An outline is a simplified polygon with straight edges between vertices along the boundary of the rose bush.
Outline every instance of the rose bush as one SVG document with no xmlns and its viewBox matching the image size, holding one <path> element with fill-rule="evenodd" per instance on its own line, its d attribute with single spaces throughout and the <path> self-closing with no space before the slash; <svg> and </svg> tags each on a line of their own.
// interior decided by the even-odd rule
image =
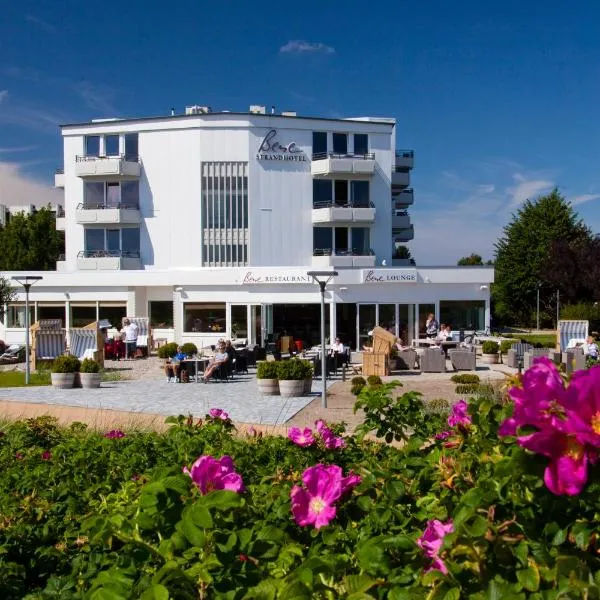
<svg viewBox="0 0 600 600">
<path fill-rule="evenodd" d="M 65 430 L 46 417 L 1 426 L 0 445 L 0 598 L 59 599 L 180 598 L 262 599 L 369 598 L 450 600 L 600 598 L 600 563 L 597 531 L 599 483 L 595 433 L 598 371 L 575 376 L 568 385 L 542 361 L 513 384 L 508 396 L 497 390 L 456 405 L 450 415 L 428 411 L 414 391 L 402 395 L 390 384 L 362 390 L 355 409 L 365 412 L 359 435 L 348 435 L 338 426 L 321 423 L 313 430 L 296 432 L 303 442 L 246 431 L 238 436 L 226 415 L 171 418 L 172 427 L 164 434 L 128 430 L 107 437 L 78 423 Z M 585 484 L 576 478 L 577 494 L 555 494 L 545 483 L 544 472 L 555 459 L 520 439 L 550 431 L 571 436 L 587 458 Z M 371 442 L 368 431 L 392 443 Z M 344 445 L 326 440 L 343 439 Z"/>
</svg>

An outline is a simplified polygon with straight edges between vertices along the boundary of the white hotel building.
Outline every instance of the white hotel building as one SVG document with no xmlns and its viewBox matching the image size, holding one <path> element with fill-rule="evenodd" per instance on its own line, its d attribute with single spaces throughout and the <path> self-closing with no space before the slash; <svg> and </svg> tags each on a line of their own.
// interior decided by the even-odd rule
<svg viewBox="0 0 600 600">
<path fill-rule="evenodd" d="M 320 341 L 320 292 L 306 271 L 335 269 L 340 274 L 327 286 L 327 330 L 331 338 L 338 335 L 354 348 L 360 348 L 375 324 L 389 327 L 408 341 L 419 334 L 429 311 L 458 330 L 489 326 L 492 267 L 421 267 L 393 259 L 394 247 L 414 238 L 408 209 L 414 202 L 409 176 L 414 162 L 412 151 L 396 151 L 395 119 L 371 118 L 332 119 L 299 117 L 295 113 L 267 114 L 263 107 L 253 106 L 248 113 L 216 112 L 197 106 L 186 109 L 186 114 L 151 118 L 101 120 L 61 126 L 64 143 L 64 171 L 56 175 L 56 185 L 64 189 L 64 216 L 57 217 L 57 228 L 65 230 L 66 253 L 55 271 L 38 273 L 44 279 L 30 289 L 30 321 L 60 317 L 67 328 L 106 318 L 117 326 L 125 315 L 150 318 L 155 337 L 206 345 L 221 337 L 241 337 L 263 345 L 271 334 L 284 331 L 308 344 Z M 24 295 L 20 287 L 16 302 L 7 306 L 0 335 L 8 343 L 24 340 Z"/>
</svg>

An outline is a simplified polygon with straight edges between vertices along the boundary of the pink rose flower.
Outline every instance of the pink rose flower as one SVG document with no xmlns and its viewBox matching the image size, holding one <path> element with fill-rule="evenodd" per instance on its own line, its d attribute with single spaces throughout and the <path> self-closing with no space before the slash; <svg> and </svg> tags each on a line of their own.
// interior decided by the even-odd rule
<svg viewBox="0 0 600 600">
<path fill-rule="evenodd" d="M 51 460 L 51 452 L 47 450 L 41 454 L 41 456 L 42 460 L 46 460 L 47 461 Z"/>
<path fill-rule="evenodd" d="M 105 433 L 103 437 L 110 439 L 118 439 L 123 438 L 126 436 L 124 432 L 120 430 L 112 430 L 110 431 Z"/>
<path fill-rule="evenodd" d="M 315 439 L 312 432 L 311 428 L 305 428 L 303 431 L 299 428 L 293 427 L 289 429 L 287 437 L 295 444 L 301 447 L 307 447 L 311 446 L 315 443 Z"/>
<path fill-rule="evenodd" d="M 213 419 L 218 419 L 225 420 L 229 419 L 229 414 L 225 411 L 223 409 L 217 408 L 213 408 L 215 409 L 210 409 L 209 414 Z"/>
<path fill-rule="evenodd" d="M 452 520 L 444 523 L 438 520 L 429 520 L 422 536 L 417 540 L 417 544 L 423 551 L 426 557 L 431 560 L 427 571 L 434 570 L 439 570 L 444 574 L 448 574 L 448 569 L 439 555 L 441 549 L 446 535 L 454 531 Z"/>
<path fill-rule="evenodd" d="M 468 405 L 465 400 L 461 400 L 452 407 L 451 413 L 449 416 L 447 422 L 449 427 L 457 427 L 459 426 L 466 427 L 470 426 L 472 422 L 471 418 L 468 414 Z"/>
<path fill-rule="evenodd" d="M 343 438 L 336 436 L 331 429 L 327 426 L 323 420 L 319 420 L 315 423 L 317 431 L 321 437 L 326 448 L 331 449 L 336 449 L 343 448 L 347 445 Z"/>
<path fill-rule="evenodd" d="M 244 488 L 242 477 L 236 471 L 232 460 L 230 456 L 224 456 L 220 459 L 216 459 L 208 455 L 203 455 L 198 458 L 192 466 L 191 471 L 185 466 L 182 471 L 190 477 L 203 495 L 207 494 L 212 491 L 225 489 L 238 493 L 242 492 Z"/>
</svg>

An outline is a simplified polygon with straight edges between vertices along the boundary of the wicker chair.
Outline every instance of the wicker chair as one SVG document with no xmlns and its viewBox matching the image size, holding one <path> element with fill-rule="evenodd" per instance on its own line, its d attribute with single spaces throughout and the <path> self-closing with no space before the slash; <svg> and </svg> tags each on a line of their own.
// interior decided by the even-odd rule
<svg viewBox="0 0 600 600">
<path fill-rule="evenodd" d="M 546 348 L 534 348 L 524 353 L 523 364 L 524 371 L 533 366 L 535 359 L 540 357 L 544 357 L 548 358 L 549 350 Z"/>
<path fill-rule="evenodd" d="M 446 358 L 444 353 L 439 348 L 428 348 L 430 349 L 425 349 L 420 359 L 420 366 L 421 372 L 446 372 Z"/>
<path fill-rule="evenodd" d="M 516 343 L 511 346 L 507 353 L 507 358 L 506 362 L 507 366 L 518 369 L 524 359 L 524 354 L 529 351 L 533 349 L 533 345 L 526 343 Z"/>
<path fill-rule="evenodd" d="M 405 348 L 407 349 L 400 350 L 397 355 L 397 367 L 401 370 L 410 370 L 414 369 L 417 357 L 417 353 L 415 349 L 409 348 Z"/>
<path fill-rule="evenodd" d="M 566 374 L 571 375 L 575 371 L 584 369 L 586 362 L 586 358 L 583 352 L 582 348 L 575 348 L 562 353 L 562 361 L 566 368 Z"/>
<path fill-rule="evenodd" d="M 451 363 L 455 371 L 465 370 L 470 371 L 476 371 L 476 354 L 474 346 L 472 349 L 460 348 L 462 349 L 451 349 L 448 353 Z"/>
</svg>

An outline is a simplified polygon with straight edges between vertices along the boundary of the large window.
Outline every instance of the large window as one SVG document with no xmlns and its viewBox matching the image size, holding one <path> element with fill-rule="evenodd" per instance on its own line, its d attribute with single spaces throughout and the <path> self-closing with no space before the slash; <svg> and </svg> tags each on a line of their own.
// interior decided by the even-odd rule
<svg viewBox="0 0 600 600">
<path fill-rule="evenodd" d="M 127 315 L 127 309 L 125 304 L 112 304 L 100 303 L 98 315 L 99 315 L 99 320 L 107 320 L 115 329 L 121 330 L 123 318 Z"/>
<path fill-rule="evenodd" d="M 351 195 L 351 202 L 354 207 L 362 207 L 364 208 L 369 207 L 370 202 L 369 191 L 369 181 L 351 181 L 350 185 Z"/>
<path fill-rule="evenodd" d="M 85 152 L 86 156 L 91 157 L 96 157 L 100 156 L 100 136 L 95 135 L 85 136 Z"/>
<path fill-rule="evenodd" d="M 125 156 L 126 160 L 133 161 L 138 161 L 138 133 L 131 133 L 129 134 L 125 134 L 124 139 L 125 152 Z"/>
<path fill-rule="evenodd" d="M 348 251 L 348 237 L 348 227 L 335 227 L 334 230 L 334 246 L 336 254 L 346 254 Z"/>
<path fill-rule="evenodd" d="M 85 182 L 84 187 L 84 207 L 91 209 L 100 208 L 139 207 L 139 181 L 124 181 L 122 182 Z"/>
<path fill-rule="evenodd" d="M 248 162 L 207 162 L 202 164 L 202 201 L 203 235 L 203 265 L 208 266 L 242 266 L 247 264 L 248 208 Z"/>
<path fill-rule="evenodd" d="M 368 147 L 368 134 L 354 134 L 354 154 L 359 155 L 364 155 L 369 152 Z"/>
<path fill-rule="evenodd" d="M 313 206 L 317 207 L 320 206 L 331 204 L 333 196 L 332 195 L 332 181 L 324 179 L 313 179 Z"/>
<path fill-rule="evenodd" d="M 313 250 L 316 252 L 331 252 L 332 246 L 332 229 L 329 227 L 313 227 Z"/>
<path fill-rule="evenodd" d="M 363 256 L 370 254 L 370 228 L 365 228 L 356 227 L 352 229 L 352 249 L 354 254 Z"/>
<path fill-rule="evenodd" d="M 85 252 L 99 252 L 105 250 L 105 229 L 85 228 Z"/>
<path fill-rule="evenodd" d="M 173 328 L 174 324 L 173 315 L 173 301 L 149 301 L 149 311 L 150 325 L 155 328 Z"/>
<path fill-rule="evenodd" d="M 65 328 L 66 321 L 65 317 L 66 313 L 64 304 L 54 304 L 54 305 L 38 303 L 37 308 L 37 319 L 39 320 L 54 319 L 61 319 L 61 326 Z"/>
<path fill-rule="evenodd" d="M 105 156 L 119 156 L 119 135 L 111 134 L 113 135 L 105 135 Z"/>
<path fill-rule="evenodd" d="M 140 228 L 123 228 L 121 231 L 121 250 L 124 252 L 131 253 L 139 255 L 140 249 Z"/>
<path fill-rule="evenodd" d="M 247 312 L 247 305 L 231 305 L 231 330 L 232 338 L 248 338 Z"/>
<path fill-rule="evenodd" d="M 95 304 L 77 305 L 79 304 L 71 304 L 71 327 L 83 327 L 91 323 L 96 321 L 96 317 L 97 313 Z"/>
<path fill-rule="evenodd" d="M 226 312 L 225 303 L 184 303 L 184 323 L 186 332 L 213 333 L 225 332 L 226 328 Z"/>
<path fill-rule="evenodd" d="M 25 328 L 25 303 L 22 304 L 10 304 L 7 306 L 6 319 L 6 328 Z M 29 307 L 29 325 L 33 324 L 34 320 L 34 305 L 31 303 Z"/>
<path fill-rule="evenodd" d="M 440 301 L 440 321 L 446 324 L 450 324 L 453 330 L 465 329 L 466 330 L 479 330 L 484 328 L 485 324 L 485 301 L 465 301 Z"/>
<path fill-rule="evenodd" d="M 312 150 L 313 156 L 327 153 L 327 132 L 313 132 L 313 141 Z"/>
<path fill-rule="evenodd" d="M 348 152 L 348 138 L 347 134 L 343 133 L 333 133 L 332 138 L 333 136 L 333 154 L 341 154 L 346 155 Z"/>
<path fill-rule="evenodd" d="M 108 229 L 88 227 L 84 229 L 85 248 L 84 249 L 87 253 L 102 252 L 117 253 L 122 252 L 139 256 L 140 250 L 140 229 L 136 227 L 130 228 L 114 228 Z"/>
<path fill-rule="evenodd" d="M 348 180 L 335 180 L 334 184 L 335 196 L 335 204 L 340 206 L 344 206 L 348 204 Z"/>
</svg>

